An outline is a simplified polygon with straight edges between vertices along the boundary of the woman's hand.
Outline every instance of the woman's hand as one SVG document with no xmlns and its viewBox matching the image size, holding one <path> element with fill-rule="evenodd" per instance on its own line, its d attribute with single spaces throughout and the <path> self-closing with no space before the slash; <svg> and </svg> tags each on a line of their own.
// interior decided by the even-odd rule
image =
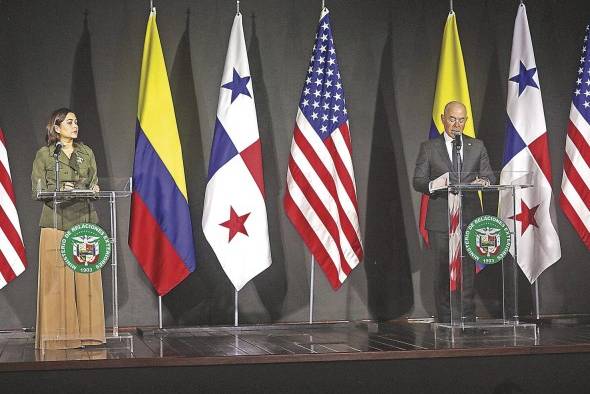
<svg viewBox="0 0 590 394">
<path fill-rule="evenodd" d="M 74 185 L 75 186 L 73 182 L 64 182 L 62 185 L 61 190 L 65 191 L 69 191 L 74 189 Z"/>
<path fill-rule="evenodd" d="M 92 186 L 91 190 L 94 192 L 99 192 L 100 190 L 100 188 L 98 184 L 97 184 L 93 186 Z"/>
</svg>

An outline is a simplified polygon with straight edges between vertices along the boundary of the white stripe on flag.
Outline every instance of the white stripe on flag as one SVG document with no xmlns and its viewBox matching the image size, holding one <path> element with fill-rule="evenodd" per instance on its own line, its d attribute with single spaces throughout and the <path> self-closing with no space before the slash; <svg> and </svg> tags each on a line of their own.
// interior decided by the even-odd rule
<svg viewBox="0 0 590 394">
<path fill-rule="evenodd" d="M 570 119 L 580 133 L 584 138 L 587 144 L 590 145 L 590 126 L 583 116 L 578 110 L 575 105 L 572 104 L 570 112 Z"/>
<path fill-rule="evenodd" d="M 325 144 L 313 129 L 303 114 L 298 110 L 297 124 L 300 130 L 309 144 L 313 146 L 315 151 L 326 168 L 330 173 L 331 178 L 333 179 L 336 186 L 337 197 L 346 215 L 351 223 L 352 223 L 359 240 L 361 240 L 360 231 L 356 225 L 358 221 L 355 208 L 350 198 L 335 169 L 335 165 L 329 152 L 325 146 Z M 338 129 L 332 133 L 332 135 L 341 133 Z M 349 156 L 347 148 L 346 153 L 344 157 Z M 354 176 L 350 178 L 354 181 Z M 316 174 L 315 169 L 312 173 Z"/>
<path fill-rule="evenodd" d="M 293 178 L 289 168 L 287 174 L 287 187 L 290 195 L 297 206 L 329 255 L 333 264 L 334 264 L 339 272 L 341 271 L 340 263 L 340 257 L 336 243 L 315 211 Z"/>
<path fill-rule="evenodd" d="M 4 211 L 10 222 L 15 229 L 19 236 L 22 242 L 22 235 L 17 211 L 15 206 L 13 202 L 10 198 L 7 192 L 2 184 L 0 182 L 0 208 Z"/>
<path fill-rule="evenodd" d="M 585 227 L 590 231 L 590 211 L 568 178 L 566 174 L 564 174 L 564 182 L 562 182 L 562 192 L 569 202 Z"/>
<path fill-rule="evenodd" d="M 12 270 L 16 276 L 20 275 L 26 268 L 20 258 L 20 257 L 9 240 L 8 239 L 3 231 L 0 231 L 0 251 L 5 257 Z"/>
</svg>

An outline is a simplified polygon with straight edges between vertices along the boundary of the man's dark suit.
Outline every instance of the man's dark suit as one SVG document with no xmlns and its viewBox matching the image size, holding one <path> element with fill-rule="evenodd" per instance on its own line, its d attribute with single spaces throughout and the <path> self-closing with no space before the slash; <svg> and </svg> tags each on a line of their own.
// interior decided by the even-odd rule
<svg viewBox="0 0 590 394">
<path fill-rule="evenodd" d="M 451 173 L 451 183 L 456 182 L 457 177 L 452 172 L 452 163 L 445 144 L 444 133 L 439 137 L 423 142 L 417 158 L 413 181 L 414 190 L 429 195 L 430 199 L 426 219 L 426 228 L 429 232 L 429 239 L 435 255 L 435 299 L 437 311 L 437 317 L 439 321 L 450 321 L 449 292 L 448 206 L 447 192 L 429 192 L 429 182 L 448 172 Z M 486 149 L 482 141 L 463 135 L 463 159 L 461 183 L 471 183 L 478 177 L 488 179 L 491 183 L 495 183 L 495 177 L 490 164 Z M 473 283 L 474 269 L 473 262 L 467 258 L 463 258 L 463 315 L 468 319 L 473 319 L 475 315 L 473 300 Z M 463 224 L 467 225 L 474 218 L 481 214 L 481 203 L 476 192 L 464 193 L 462 205 L 463 217 Z"/>
</svg>

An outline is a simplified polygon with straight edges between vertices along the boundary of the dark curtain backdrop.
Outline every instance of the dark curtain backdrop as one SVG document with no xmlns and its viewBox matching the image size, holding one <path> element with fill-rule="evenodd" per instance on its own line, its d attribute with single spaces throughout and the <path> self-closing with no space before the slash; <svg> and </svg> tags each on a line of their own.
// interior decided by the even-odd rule
<svg viewBox="0 0 590 394">
<path fill-rule="evenodd" d="M 338 292 L 332 291 L 321 271 L 316 266 L 314 317 L 317 321 L 425 317 L 433 315 L 431 251 L 422 249 L 417 230 L 419 195 L 410 188 L 418 145 L 428 135 L 443 26 L 449 9 L 447 0 L 328 0 L 346 97 L 353 141 L 353 153 L 366 258 Z M 30 171 L 35 152 L 43 143 L 44 124 L 52 109 L 71 104 L 80 119 L 80 138 L 90 144 L 96 153 L 101 176 L 123 178 L 131 175 L 141 55 L 149 4 L 147 0 L 26 1 L 0 0 L 0 125 L 5 133 L 29 266 L 26 272 L 0 292 L 0 330 L 35 326 L 39 204 L 30 198 Z M 241 5 L 262 141 L 273 266 L 240 291 L 240 320 L 244 323 L 291 322 L 308 320 L 310 256 L 282 210 L 285 175 L 295 115 L 320 11 L 320 0 L 242 0 Z M 200 227 L 205 179 L 221 77 L 231 24 L 235 13 L 235 1 L 157 1 L 158 24 L 169 74 L 183 150 L 198 259 L 197 271 L 164 299 L 165 325 L 227 324 L 233 322 L 233 289 L 204 238 Z M 503 146 L 507 78 L 513 26 L 518 0 L 454 0 L 466 66 L 477 132 L 487 145 L 495 169 L 499 170 Z M 526 3 L 542 90 L 549 135 L 555 194 L 559 191 L 566 126 L 585 25 L 590 22 L 590 3 L 586 0 L 569 1 L 539 0 Z M 540 277 L 539 290 L 542 314 L 590 314 L 590 257 L 561 212 L 557 211 L 563 258 Z M 129 200 L 119 203 L 119 251 L 120 325 L 152 325 L 157 323 L 157 297 L 127 247 Z M 479 314 L 498 314 L 498 304 L 489 300 L 499 278 L 497 269 L 489 269 L 478 278 Z M 526 281 L 520 288 L 521 314 L 530 313 L 532 302 Z M 104 274 L 107 304 L 110 300 L 110 268 Z M 493 198 L 486 209 L 494 211 Z M 107 324 L 112 316 L 107 305 Z"/>
</svg>

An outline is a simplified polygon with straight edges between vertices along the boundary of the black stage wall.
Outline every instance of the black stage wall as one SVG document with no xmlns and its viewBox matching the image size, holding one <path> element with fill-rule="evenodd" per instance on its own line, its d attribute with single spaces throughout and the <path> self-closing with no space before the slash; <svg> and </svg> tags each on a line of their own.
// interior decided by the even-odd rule
<svg viewBox="0 0 590 394">
<path fill-rule="evenodd" d="M 418 194 L 411 189 L 411 178 L 418 145 L 428 134 L 443 27 L 448 11 L 448 1 L 402 1 L 328 0 L 350 118 L 362 229 L 365 238 L 366 258 L 337 293 L 332 291 L 325 278 L 316 272 L 315 320 L 421 317 L 433 314 L 431 254 L 421 248 L 417 230 Z M 19 211 L 30 267 L 21 277 L 0 292 L 0 329 L 32 327 L 35 323 L 39 203 L 30 200 L 30 170 L 36 149 L 43 144 L 44 125 L 51 110 L 69 104 L 79 115 L 82 139 L 96 150 L 101 176 L 124 177 L 131 174 L 140 65 L 149 1 L 34 1 L 0 0 L 0 124 L 7 136 Z M 305 321 L 308 315 L 309 255 L 280 207 L 295 115 L 320 10 L 320 0 L 249 0 L 241 2 L 262 140 L 273 258 L 273 266 L 240 291 L 240 318 L 243 323 Z M 158 20 L 183 146 L 199 264 L 196 272 L 164 299 L 165 324 L 220 324 L 233 322 L 233 290 L 200 231 L 205 176 L 216 111 L 219 88 L 235 1 L 156 1 Z M 518 0 L 456 1 L 455 5 L 469 81 L 476 129 L 489 148 L 494 167 L 499 170 L 503 146 L 507 75 L 513 26 Z M 528 1 L 528 13 L 542 89 L 549 134 L 555 193 L 560 186 L 565 132 L 585 25 L 590 22 L 590 4 L 586 1 Z M 562 214 L 558 212 L 563 259 L 544 273 L 539 283 L 542 314 L 590 313 L 589 255 Z M 121 326 L 156 324 L 158 299 L 126 246 L 129 201 L 124 201 L 119 208 Z M 484 287 L 497 286 L 498 270 L 490 269 L 480 275 L 480 314 L 497 313 L 497 304 L 486 302 Z M 530 293 L 523 287 L 523 313 L 530 311 Z M 106 295 L 110 291 L 109 269 L 104 276 Z"/>
<path fill-rule="evenodd" d="M 404 393 L 441 393 L 524 394 L 583 393 L 588 391 L 589 378 L 587 373 L 588 353 L 570 354 L 517 355 L 516 356 L 437 358 L 390 360 L 300 362 L 286 363 L 161 367 L 48 370 L 38 370 L 0 373 L 0 388 L 12 393 L 102 393 L 106 392 L 129 393 L 160 393 L 164 392 L 185 393 L 227 393 L 231 392 L 250 393 L 381 393 L 389 392 Z"/>
</svg>

